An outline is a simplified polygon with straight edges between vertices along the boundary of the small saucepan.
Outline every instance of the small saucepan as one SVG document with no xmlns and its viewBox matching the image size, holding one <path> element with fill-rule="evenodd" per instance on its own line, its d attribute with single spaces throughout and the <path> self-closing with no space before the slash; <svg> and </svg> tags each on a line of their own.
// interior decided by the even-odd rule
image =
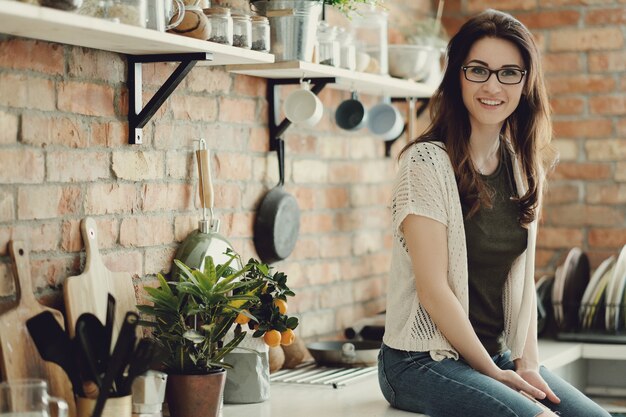
<svg viewBox="0 0 626 417">
<path fill-rule="evenodd" d="M 307 345 L 309 351 L 319 365 L 328 366 L 342 366 L 361 367 L 376 366 L 378 354 L 381 346 L 381 342 L 371 341 L 326 341 L 322 342 L 311 343 Z"/>
</svg>

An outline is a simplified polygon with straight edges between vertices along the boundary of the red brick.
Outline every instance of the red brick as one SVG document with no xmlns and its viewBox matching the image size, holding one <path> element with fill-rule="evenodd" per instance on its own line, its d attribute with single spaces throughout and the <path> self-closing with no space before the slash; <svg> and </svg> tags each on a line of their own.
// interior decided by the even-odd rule
<svg viewBox="0 0 626 417">
<path fill-rule="evenodd" d="M 126 272 L 135 279 L 144 276 L 143 265 L 143 259 L 142 252 L 138 251 L 115 251 L 103 254 L 103 262 L 108 269 L 115 272 Z M 137 297 L 138 288 L 135 285 L 135 296 Z"/>
<path fill-rule="evenodd" d="M 236 95 L 250 97 L 255 98 L 260 97 L 264 97 L 266 93 L 266 81 L 261 78 L 243 75 L 234 75 L 234 86 L 233 91 Z"/>
<path fill-rule="evenodd" d="M 100 184 L 88 185 L 84 209 L 86 214 L 99 215 L 104 214 L 131 213 L 139 209 L 139 201 L 136 187 L 132 184 L 109 184 L 104 183 Z"/>
<path fill-rule="evenodd" d="M 173 149 L 177 150 L 184 149 L 193 149 L 194 144 L 193 139 L 204 137 L 207 131 L 199 126 L 200 125 L 187 123 L 183 124 L 175 124 L 163 123 L 159 122 L 155 131 L 154 143 L 155 149 Z"/>
<path fill-rule="evenodd" d="M 334 162 L 329 164 L 328 173 L 328 182 L 333 184 L 346 183 L 362 183 L 363 179 L 363 172 L 360 166 L 353 163 L 345 162 Z"/>
<path fill-rule="evenodd" d="M 242 207 L 242 197 L 240 185 L 236 183 L 218 183 L 213 186 L 215 198 L 214 206 L 218 208 L 238 209 L 238 208 Z M 199 197 L 199 193 L 196 187 L 192 190 L 197 202 L 196 207 L 200 208 L 201 206 Z"/>
<path fill-rule="evenodd" d="M 592 180 L 610 179 L 612 175 L 611 167 L 609 164 L 595 163 L 561 162 L 557 167 L 555 172 L 552 177 L 554 179 L 569 179 Z"/>
<path fill-rule="evenodd" d="M 553 138 L 552 144 L 556 149 L 558 153 L 558 157 L 560 161 L 577 161 L 579 158 L 579 139 L 569 139 Z"/>
<path fill-rule="evenodd" d="M 614 248 L 618 250 L 623 246 L 626 245 L 626 229 L 612 228 L 610 229 L 590 229 L 588 237 L 589 245 L 593 247 L 597 247 Z"/>
<path fill-rule="evenodd" d="M 297 242 L 295 248 L 290 257 L 290 259 L 295 261 L 299 260 L 308 259 L 318 259 L 320 255 L 320 247 L 319 240 L 315 238 L 300 237 Z"/>
<path fill-rule="evenodd" d="M 626 8 L 622 7 L 616 8 L 611 8 L 593 9 L 589 10 L 586 14 L 585 21 L 586 25 L 626 25 Z"/>
<path fill-rule="evenodd" d="M 112 170 L 117 178 L 132 181 L 137 181 L 161 178 L 164 170 L 164 156 L 162 152 L 158 151 L 141 151 L 128 149 L 128 150 L 113 151 L 112 166 Z"/>
<path fill-rule="evenodd" d="M 331 308 L 335 308 L 342 305 L 351 304 L 357 301 L 363 301 L 361 300 L 356 300 L 353 295 L 353 284 L 350 282 L 345 283 L 339 282 L 324 286 L 319 291 L 320 308 L 324 309 Z"/>
<path fill-rule="evenodd" d="M 626 68 L 626 52 L 622 51 L 613 51 L 609 52 L 605 52 L 591 53 L 588 58 L 589 68 L 590 72 L 619 72 Z"/>
<path fill-rule="evenodd" d="M 341 269 L 339 264 L 335 262 L 322 262 L 324 263 L 316 262 L 318 263 L 305 264 L 303 274 L 307 279 L 311 286 L 328 284 L 334 282 L 336 282 L 342 279 Z"/>
<path fill-rule="evenodd" d="M 40 258 L 31 258 L 31 274 L 33 282 L 33 287 L 36 289 L 59 285 L 69 276 L 75 276 L 80 274 L 80 258 L 78 254 L 60 257 L 38 259 Z"/>
<path fill-rule="evenodd" d="M 579 228 L 564 228 L 540 227 L 538 232 L 537 243 L 537 247 L 544 249 L 550 249 L 569 248 L 573 246 L 581 246 L 583 242 L 583 231 Z"/>
<path fill-rule="evenodd" d="M 556 137 L 563 138 L 593 138 L 608 137 L 613 134 L 613 128 L 611 119 L 599 118 L 588 118 L 581 120 L 553 121 L 554 133 Z"/>
<path fill-rule="evenodd" d="M 17 142 L 18 132 L 18 118 L 16 115 L 0 111 L 0 145 L 7 144 L 11 144 Z"/>
<path fill-rule="evenodd" d="M 269 152 L 269 130 L 264 127 L 253 127 L 250 132 L 250 136 L 248 146 L 249 152 L 259 152 L 264 153 Z"/>
<path fill-rule="evenodd" d="M 221 96 L 219 100 L 219 121 L 228 122 L 235 122 L 249 124 L 256 120 L 256 107 L 257 99 L 252 99 L 234 98 Z"/>
<path fill-rule="evenodd" d="M 613 96 L 605 95 L 595 96 L 589 98 L 589 105 L 592 114 L 617 115 L 626 115 L 626 95 Z"/>
<path fill-rule="evenodd" d="M 619 137 L 626 137 L 626 118 L 623 118 L 617 121 L 617 133 Z"/>
<path fill-rule="evenodd" d="M 547 84 L 549 92 L 554 95 L 563 94 L 586 93 L 612 92 L 615 88 L 615 80 L 608 78 L 603 75 L 572 75 L 570 76 L 551 76 L 547 77 Z"/>
<path fill-rule="evenodd" d="M 125 61 L 122 55 L 106 51 L 79 47 L 70 47 L 68 57 L 68 73 L 71 77 L 76 78 L 83 79 L 88 81 L 92 80 L 103 81 L 109 84 L 115 85 L 126 81 Z"/>
<path fill-rule="evenodd" d="M 625 182 L 626 180 L 626 162 L 622 163 L 620 163 L 616 164 L 615 175 L 615 180 L 618 181 Z"/>
<path fill-rule="evenodd" d="M 295 188 L 291 192 L 297 200 L 299 206 L 301 210 L 310 210 L 316 208 L 317 194 L 317 189 L 309 187 L 299 186 Z"/>
<path fill-rule="evenodd" d="M 573 10 L 544 10 L 536 12 L 519 13 L 515 16 L 531 30 L 538 29 L 548 29 L 558 27 L 576 25 L 580 19 L 580 12 Z"/>
<path fill-rule="evenodd" d="M 585 6 L 594 5 L 608 4 L 614 2 L 614 0 L 541 0 L 542 7 L 570 6 L 574 6 L 581 5 Z"/>
<path fill-rule="evenodd" d="M 178 120 L 187 120 L 211 122 L 216 121 L 218 112 L 217 101 L 213 98 L 183 95 L 173 95 L 169 101 L 169 105 L 172 111 L 174 118 Z"/>
<path fill-rule="evenodd" d="M 4 256 L 8 255 L 8 242 L 11 240 L 23 240 L 28 246 L 29 250 L 33 252 L 46 251 L 52 251 L 58 249 L 59 243 L 61 236 L 58 224 L 54 223 L 49 223 L 34 225 L 18 224 L 12 226 L 0 227 L 0 255 Z"/>
<path fill-rule="evenodd" d="M 614 205 L 619 204 L 626 204 L 626 184 L 587 184 L 586 189 L 587 189 L 586 198 L 587 203 L 594 204 Z"/>
<path fill-rule="evenodd" d="M 141 199 L 141 210 L 145 212 L 169 210 L 181 211 L 193 209 L 193 189 L 191 185 L 185 184 L 170 184 L 148 183 L 142 186 L 140 197 Z"/>
<path fill-rule="evenodd" d="M 619 49 L 623 47 L 624 43 L 623 34 L 619 28 L 606 27 L 608 28 L 594 28 L 576 29 L 556 30 L 551 33 L 549 49 L 552 51 L 596 51 L 606 49 Z"/>
<path fill-rule="evenodd" d="M 164 274 L 169 273 L 170 271 L 176 250 L 175 248 L 148 248 L 145 253 L 145 267 L 144 274 L 155 274 L 159 273 Z"/>
<path fill-rule="evenodd" d="M 293 172 L 293 181 L 296 183 L 325 183 L 328 179 L 328 162 L 317 159 L 297 159 L 292 162 Z"/>
<path fill-rule="evenodd" d="M 556 226 L 571 226 L 575 227 L 588 226 L 616 226 L 624 223 L 624 218 L 623 210 L 608 207 L 598 206 L 589 206 L 578 204 L 571 204 L 569 205 L 555 206 L 545 213 L 546 217 L 546 222 Z"/>
<path fill-rule="evenodd" d="M 622 140 L 612 139 L 605 140 L 600 138 L 599 140 L 587 141 L 585 143 L 585 148 L 588 160 L 601 161 L 605 161 L 626 160 L 626 141 Z"/>
<path fill-rule="evenodd" d="M 80 227 L 81 219 L 72 220 L 64 221 L 62 227 L 62 233 L 61 248 L 66 252 L 78 252 L 82 250 L 84 245 L 81 234 Z M 118 221 L 114 219 L 103 219 L 101 218 L 96 220 L 97 226 L 97 235 L 98 245 L 100 249 L 104 249 L 113 247 L 117 241 L 118 235 Z"/>
<path fill-rule="evenodd" d="M 218 93 L 224 95 L 230 92 L 233 82 L 232 75 L 224 70 L 222 67 L 206 66 L 195 66 L 185 79 L 185 85 L 188 90 L 196 92 Z"/>
<path fill-rule="evenodd" d="M 559 74 L 557 75 L 576 73 L 581 72 L 583 68 L 582 60 L 579 53 L 562 52 L 564 53 L 546 53 L 542 55 L 542 63 L 543 69 L 546 74 Z"/>
<path fill-rule="evenodd" d="M 352 254 L 352 238 L 348 235 L 326 235 L 320 237 L 320 254 L 321 258 L 341 258 L 350 257 Z"/>
<path fill-rule="evenodd" d="M 600 264 L 602 262 L 611 256 L 618 254 L 616 247 L 614 250 L 598 248 L 591 248 L 585 252 L 588 256 L 592 270 L 595 270 Z"/>
<path fill-rule="evenodd" d="M 109 148 L 122 146 L 128 144 L 128 123 L 113 121 L 99 123 L 95 122 L 91 124 L 91 129 L 90 146 L 100 146 Z"/>
<path fill-rule="evenodd" d="M 211 123 L 202 129 L 200 137 L 205 138 L 208 149 L 215 149 L 219 152 L 235 150 L 241 153 L 248 153 L 249 151 L 247 145 L 250 134 L 250 127 L 240 124 L 232 124 Z"/>
<path fill-rule="evenodd" d="M 487 8 L 492 7 L 496 7 L 501 10 L 532 10 L 536 8 L 538 1 L 536 0 L 504 0 L 496 2 L 488 0 L 468 0 L 466 4 L 466 10 L 469 12 L 474 13 L 482 11 Z"/>
<path fill-rule="evenodd" d="M 47 111 L 55 110 L 55 89 L 54 82 L 51 80 L 33 77 L 23 74 L 0 74 L 0 104 L 11 107 L 18 107 L 30 109 L 35 109 Z"/>
<path fill-rule="evenodd" d="M 49 145 L 57 145 L 75 148 L 88 146 L 88 133 L 81 120 L 75 119 L 69 117 L 47 116 L 43 116 L 27 113 L 22 115 L 22 138 L 23 142 L 38 146 L 45 147 Z"/>
<path fill-rule="evenodd" d="M 256 213 L 248 212 L 236 213 L 231 213 L 220 215 L 222 219 L 222 233 L 227 236 L 231 236 L 234 238 L 251 238 L 253 235 L 253 229 Z"/>
<path fill-rule="evenodd" d="M 80 82 L 71 82 L 60 82 L 58 89 L 58 104 L 59 110 L 86 115 L 95 116 L 115 116 L 114 101 L 114 91 L 112 87 L 108 85 L 103 85 Z"/>
<path fill-rule="evenodd" d="M 109 178 L 109 156 L 108 152 L 87 152 L 61 151 L 59 152 L 48 152 L 47 163 L 48 181 L 53 182 L 78 182 L 95 181 Z"/>
<path fill-rule="evenodd" d="M 160 87 L 168 78 L 176 68 L 178 65 L 178 63 L 168 62 L 158 62 L 156 63 L 148 63 L 142 65 L 142 75 L 144 86 Z"/>
<path fill-rule="evenodd" d="M 136 217 L 123 219 L 120 226 L 120 244 L 125 247 L 142 247 L 160 245 L 172 242 L 174 237 L 172 224 L 168 217 L 160 216 L 154 217 Z"/>
<path fill-rule="evenodd" d="M 349 207 L 350 201 L 350 197 L 349 190 L 345 187 L 330 187 L 328 188 L 323 188 L 317 192 L 317 201 L 316 208 L 321 209 L 338 209 L 345 208 Z"/>
<path fill-rule="evenodd" d="M 318 140 L 314 135 L 288 134 L 285 138 L 285 148 L 286 154 L 291 155 L 297 154 L 302 155 L 315 155 L 317 150 L 317 146 Z"/>
<path fill-rule="evenodd" d="M 44 161 L 44 156 L 42 152 L 38 150 L 34 150 L 23 147 L 16 149 L 4 149 L 0 150 L 0 184 L 23 183 L 38 183 L 43 181 L 45 172 Z"/>
<path fill-rule="evenodd" d="M 585 100 L 581 98 L 571 97 L 551 97 L 550 101 L 553 111 L 555 115 L 579 115 L 583 113 L 585 105 Z"/>
<path fill-rule="evenodd" d="M 62 75 L 64 71 L 64 49 L 62 45 L 41 41 L 36 41 L 17 38 L 18 39 L 10 39 L 0 42 L 0 66 L 7 68 L 21 70 L 30 70 L 43 73 L 57 75 Z"/>
<path fill-rule="evenodd" d="M 244 155 L 226 152 L 222 152 L 213 154 L 212 167 L 215 180 L 248 180 L 252 178 L 252 161 L 249 155 Z"/>
<path fill-rule="evenodd" d="M 545 200 L 544 204 L 547 205 L 555 204 L 572 203 L 578 202 L 580 192 L 578 187 L 574 185 L 563 184 L 563 185 L 558 184 L 548 183 L 547 192 L 545 196 Z"/>
<path fill-rule="evenodd" d="M 551 250 L 547 250 L 537 249 L 535 259 L 535 264 L 537 269 L 542 269 L 547 267 L 552 261 L 555 256 L 556 252 Z"/>
<path fill-rule="evenodd" d="M 13 190 L 9 190 L 9 187 L 4 187 L 0 192 L 0 222 L 7 222 L 15 220 L 15 203 L 13 194 Z"/>
<path fill-rule="evenodd" d="M 353 248 L 353 252 L 356 256 L 372 253 L 376 253 L 382 249 L 382 245 L 380 233 L 376 231 L 370 231 L 366 232 L 357 230 L 353 237 L 353 241 L 352 244 Z"/>
</svg>

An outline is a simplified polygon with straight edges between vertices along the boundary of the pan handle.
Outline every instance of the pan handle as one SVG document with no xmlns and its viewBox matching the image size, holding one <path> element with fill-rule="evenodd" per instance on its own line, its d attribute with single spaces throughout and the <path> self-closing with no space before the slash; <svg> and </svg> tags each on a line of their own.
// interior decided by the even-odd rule
<svg viewBox="0 0 626 417">
<path fill-rule="evenodd" d="M 280 138 L 277 138 L 276 141 L 277 149 L 277 153 L 279 173 L 279 181 L 278 186 L 283 186 L 284 184 L 284 160 L 285 156 L 284 151 L 284 140 Z"/>
<path fill-rule="evenodd" d="M 196 155 L 198 167 L 199 181 L 199 191 L 201 203 L 203 209 L 208 209 L 212 212 L 214 205 L 214 195 L 210 169 L 210 155 L 209 151 L 204 144 L 204 140 L 201 140 L 200 145 L 200 149 L 196 150 Z"/>
</svg>

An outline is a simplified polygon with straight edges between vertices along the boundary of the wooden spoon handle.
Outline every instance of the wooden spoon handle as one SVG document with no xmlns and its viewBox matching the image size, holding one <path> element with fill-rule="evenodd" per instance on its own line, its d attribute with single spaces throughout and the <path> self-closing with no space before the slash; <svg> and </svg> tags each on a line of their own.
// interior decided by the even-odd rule
<svg viewBox="0 0 626 417">
<path fill-rule="evenodd" d="M 196 151 L 196 155 L 198 167 L 199 179 L 199 186 L 200 200 L 202 207 L 212 209 L 214 205 L 214 193 L 211 176 L 210 167 L 210 154 L 208 149 L 200 149 Z"/>
</svg>

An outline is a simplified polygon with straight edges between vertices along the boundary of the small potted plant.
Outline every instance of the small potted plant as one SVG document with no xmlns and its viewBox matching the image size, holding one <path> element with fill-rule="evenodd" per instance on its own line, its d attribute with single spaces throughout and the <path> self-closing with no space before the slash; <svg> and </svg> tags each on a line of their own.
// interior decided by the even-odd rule
<svg viewBox="0 0 626 417">
<path fill-rule="evenodd" d="M 159 288 L 146 287 L 148 305 L 139 306 L 140 311 L 150 316 L 141 324 L 152 328 L 152 336 L 162 348 L 162 369 L 169 374 L 166 395 L 171 417 L 217 417 L 226 377 L 225 368 L 232 367 L 223 359 L 244 340 L 248 333 L 242 329 L 242 323 L 256 329 L 252 337 L 261 337 L 270 342 L 275 342 L 276 330 L 281 337 L 285 332 L 286 342 L 298 324 L 298 320 L 280 313 L 278 305 L 285 301 L 287 296 L 294 294 L 287 288 L 282 273 L 270 274 L 269 267 L 253 259 L 240 269 L 231 267 L 240 256 L 231 251 L 227 262 L 216 266 L 210 256 L 206 258 L 203 270 L 193 269 L 178 261 L 174 260 L 181 272 L 177 281 L 168 281 L 158 273 Z M 264 313 L 257 318 L 252 312 Z M 227 335 L 233 336 L 227 341 Z"/>
</svg>

